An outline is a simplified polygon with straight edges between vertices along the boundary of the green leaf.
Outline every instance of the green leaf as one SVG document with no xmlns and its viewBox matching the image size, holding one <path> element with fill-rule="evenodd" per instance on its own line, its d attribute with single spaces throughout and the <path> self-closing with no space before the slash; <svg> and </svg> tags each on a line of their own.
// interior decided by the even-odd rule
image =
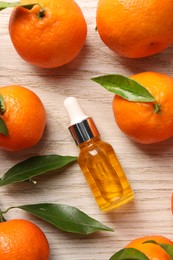
<svg viewBox="0 0 173 260">
<path fill-rule="evenodd" d="M 16 7 L 20 6 L 25 8 L 29 10 L 31 10 L 34 5 L 38 3 L 31 4 L 25 5 L 27 4 L 21 5 L 20 2 L 15 2 L 11 3 L 7 2 L 9 3 L 1 1 L 0 2 L 0 11 L 7 8 L 12 7 Z"/>
<path fill-rule="evenodd" d="M 143 243 L 153 243 L 158 245 L 163 248 L 166 252 L 171 258 L 172 260 L 173 258 L 173 245 L 162 243 L 157 243 L 156 241 L 152 240 L 148 240 Z"/>
<path fill-rule="evenodd" d="M 155 240 L 146 240 L 148 241 L 144 241 L 143 244 L 147 243 L 151 243 L 159 245 L 158 244 Z"/>
<path fill-rule="evenodd" d="M 173 258 L 173 245 L 160 243 L 159 246 L 161 246 L 171 258 L 172 260 Z"/>
<path fill-rule="evenodd" d="M 8 129 L 3 119 L 0 117 L 0 134 L 4 134 L 2 135 L 8 136 Z"/>
<path fill-rule="evenodd" d="M 114 254 L 109 260 L 149 260 L 149 259 L 145 254 L 138 250 L 134 248 L 125 248 L 121 250 Z"/>
<path fill-rule="evenodd" d="M 71 156 L 50 155 L 44 155 L 42 156 L 38 156 L 32 157 L 21 162 L 17 164 L 8 170 L 3 176 L 0 180 L 0 186 L 2 186 L 18 182 L 20 182 L 28 180 L 35 176 L 40 175 L 49 171 L 60 169 L 61 169 L 68 165 L 77 160 L 77 157 Z"/>
<path fill-rule="evenodd" d="M 150 94 L 146 88 L 134 80 L 127 77 L 121 75 L 111 74 L 110 75 L 106 75 L 98 77 L 92 78 L 93 81 L 99 84 L 109 91 L 114 93 L 129 101 L 144 102 L 153 102 L 155 101 L 154 97 Z"/>
<path fill-rule="evenodd" d="M 83 212 L 78 209 L 74 207 L 62 204 L 44 203 L 40 204 L 33 204 L 14 207 L 11 208 L 18 208 L 26 211 L 46 221 L 59 229 L 64 230 L 62 231 L 81 234 L 88 234 L 93 233 L 97 231 L 112 231 L 114 230 L 106 226 L 100 222 L 92 218 Z"/>
</svg>

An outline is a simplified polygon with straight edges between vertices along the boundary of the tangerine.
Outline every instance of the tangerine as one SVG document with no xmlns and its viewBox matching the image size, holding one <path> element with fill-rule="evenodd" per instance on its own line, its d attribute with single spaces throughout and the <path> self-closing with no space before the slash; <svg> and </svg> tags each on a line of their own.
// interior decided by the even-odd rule
<svg viewBox="0 0 173 260">
<path fill-rule="evenodd" d="M 146 236 L 134 239 L 134 240 L 129 243 L 126 247 L 127 248 L 134 248 L 142 252 L 151 260 L 171 260 L 171 257 L 167 254 L 165 250 L 157 244 L 151 243 L 144 243 L 147 241 L 154 241 L 157 243 L 161 244 L 161 243 L 165 244 L 169 244 L 173 246 L 173 242 L 169 239 L 165 237 L 158 235 L 153 235 L 151 236 Z"/>
<path fill-rule="evenodd" d="M 47 68 L 55 68 L 66 64 L 76 58 L 85 43 L 87 31 L 86 21 L 80 8 L 74 0 L 38 0 L 31 10 L 21 7 L 14 8 L 10 17 L 9 26 L 9 31 L 12 42 L 19 55 L 25 60 L 30 63 L 37 66 Z M 21 4 L 29 4 L 34 2 L 32 1 L 21 0 Z"/>
<path fill-rule="evenodd" d="M 173 43 L 173 18 L 172 14 L 173 10 L 173 0 L 159 0 L 161 1 L 153 0 L 155 1 L 146 0 L 142 1 L 138 0 L 99 0 L 98 2 L 96 18 L 97 29 L 102 40 L 110 49 L 122 56 L 132 58 L 139 58 L 149 56 L 158 53 L 162 51 L 168 47 Z"/>
<path fill-rule="evenodd" d="M 115 120 L 120 129 L 129 137 L 135 141 L 140 143 L 147 144 L 156 143 L 167 139 L 173 136 L 173 108 L 172 104 L 173 96 L 173 78 L 165 74 L 156 72 L 141 72 L 130 77 L 142 85 L 152 94 L 156 101 L 159 106 L 159 108 L 156 112 L 155 108 L 155 104 L 152 102 L 133 102 L 126 100 L 116 94 L 114 97 L 112 106 Z"/>
<path fill-rule="evenodd" d="M 19 151 L 34 146 L 41 138 L 43 134 L 45 128 L 46 120 L 46 113 L 43 104 L 38 96 L 32 91 L 22 86 L 12 85 L 10 86 L 0 87 L 0 95 L 3 97 L 5 105 L 5 112 L 0 116 L 5 123 L 7 127 L 8 131 L 8 135 L 3 135 L 5 134 L 0 133 L 0 149 L 12 151 Z"/>
<path fill-rule="evenodd" d="M 31 222 L 27 220 L 21 219 L 13 219 L 8 221 L 0 223 L 0 259 L 5 260 L 49 260 L 50 251 L 49 244 L 45 235 L 39 227 Z"/>
</svg>

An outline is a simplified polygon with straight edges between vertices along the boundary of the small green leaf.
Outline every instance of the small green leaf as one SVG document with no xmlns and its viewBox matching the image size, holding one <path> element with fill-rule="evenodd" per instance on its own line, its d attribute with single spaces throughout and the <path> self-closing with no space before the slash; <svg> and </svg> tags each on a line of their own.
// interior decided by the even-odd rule
<svg viewBox="0 0 173 260">
<path fill-rule="evenodd" d="M 18 182 L 20 182 L 28 180 L 35 176 L 40 175 L 49 171 L 60 169 L 61 169 L 68 165 L 77 160 L 77 157 L 71 156 L 50 155 L 44 155 L 42 156 L 38 156 L 32 157 L 21 162 L 17 164 L 8 170 L 3 176 L 0 180 L 0 186 L 2 186 Z"/>
<path fill-rule="evenodd" d="M 1 1 L 0 2 L 0 11 L 7 8 L 12 7 L 16 7 L 20 6 L 25 8 L 29 10 L 31 10 L 34 5 L 38 3 L 30 4 L 25 5 L 27 4 L 21 5 L 20 2 L 15 2 L 11 3 L 7 2 L 9 3 Z"/>
<path fill-rule="evenodd" d="M 44 203 L 40 204 L 33 204 L 14 207 L 11 208 L 19 208 L 28 212 L 46 221 L 59 229 L 64 230 L 62 231 L 81 234 L 88 234 L 93 233 L 97 231 L 112 231 L 114 230 L 106 226 L 100 222 L 92 218 L 83 212 L 78 209 L 74 207 L 62 204 L 47 203 Z"/>
<path fill-rule="evenodd" d="M 159 245 L 158 244 L 156 241 L 152 240 L 146 240 L 148 241 L 144 241 L 143 244 L 147 243 L 151 243 Z"/>
<path fill-rule="evenodd" d="M 8 129 L 3 119 L 0 117 L 0 134 L 4 134 L 2 135 L 8 136 Z"/>
<path fill-rule="evenodd" d="M 5 111 L 6 110 L 5 105 L 4 99 L 2 95 L 0 95 L 0 115 L 3 115 Z"/>
<path fill-rule="evenodd" d="M 152 240 L 148 240 L 143 243 L 153 243 L 158 245 L 163 248 L 166 252 L 171 258 L 172 260 L 173 258 L 173 245 L 162 243 L 157 243 L 156 241 Z"/>
<path fill-rule="evenodd" d="M 93 81 L 99 84 L 109 91 L 114 93 L 129 101 L 144 102 L 154 102 L 155 100 L 153 96 L 149 93 L 147 89 L 134 80 L 127 77 L 121 75 L 111 74 L 110 75 L 106 75 L 98 77 L 92 78 Z"/>
<path fill-rule="evenodd" d="M 159 246 L 162 247 L 171 258 L 172 260 L 173 258 L 173 245 L 160 243 Z"/>
<path fill-rule="evenodd" d="M 121 250 L 114 254 L 109 260 L 149 260 L 149 259 L 145 254 L 138 250 L 134 248 L 125 248 Z"/>
</svg>

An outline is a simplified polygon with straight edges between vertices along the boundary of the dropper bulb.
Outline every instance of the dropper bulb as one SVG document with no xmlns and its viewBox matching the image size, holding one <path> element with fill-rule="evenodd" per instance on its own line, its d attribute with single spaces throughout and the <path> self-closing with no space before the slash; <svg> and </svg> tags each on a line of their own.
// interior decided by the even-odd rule
<svg viewBox="0 0 173 260">
<path fill-rule="evenodd" d="M 67 97 L 64 102 L 64 106 L 66 110 L 70 120 L 70 125 L 73 125 L 78 123 L 84 120 L 89 117 L 83 112 L 83 111 L 78 101 L 75 97 Z"/>
</svg>

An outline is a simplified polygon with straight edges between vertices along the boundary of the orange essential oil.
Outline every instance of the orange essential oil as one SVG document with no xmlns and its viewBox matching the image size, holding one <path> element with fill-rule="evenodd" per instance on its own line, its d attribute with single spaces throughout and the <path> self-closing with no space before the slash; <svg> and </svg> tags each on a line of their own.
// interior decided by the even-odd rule
<svg viewBox="0 0 173 260">
<path fill-rule="evenodd" d="M 134 198 L 134 193 L 126 177 L 115 153 L 111 145 L 101 140 L 100 135 L 92 118 L 85 115 L 80 106 L 76 98 L 72 97 L 69 97 L 65 100 L 64 105 L 70 118 L 71 122 L 69 129 L 73 138 L 80 149 L 80 153 L 78 158 L 78 162 L 81 169 L 100 209 L 105 212 L 113 209 L 125 204 L 130 201 Z"/>
</svg>

